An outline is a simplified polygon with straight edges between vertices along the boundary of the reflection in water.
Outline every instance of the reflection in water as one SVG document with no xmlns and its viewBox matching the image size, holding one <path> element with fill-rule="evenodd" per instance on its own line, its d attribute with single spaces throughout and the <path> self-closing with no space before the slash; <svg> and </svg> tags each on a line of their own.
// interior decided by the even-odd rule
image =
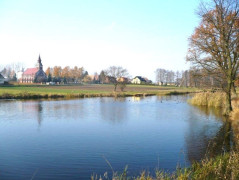
<svg viewBox="0 0 239 180">
<path fill-rule="evenodd" d="M 144 98 L 145 97 L 133 96 L 132 96 L 131 100 L 134 102 L 138 102 Z"/>
<path fill-rule="evenodd" d="M 202 113 L 206 115 L 207 119 L 206 121 L 210 121 L 211 118 L 216 116 L 219 119 L 223 119 L 223 122 L 219 128 L 217 128 L 217 124 L 211 124 L 204 123 L 204 125 L 200 127 L 199 124 L 203 122 L 202 118 L 196 119 L 192 112 L 191 114 L 190 112 L 189 116 L 191 115 L 189 123 L 189 130 L 187 136 L 186 134 L 186 138 L 187 156 L 191 163 L 195 161 L 198 161 L 204 158 L 206 157 L 204 156 L 210 157 L 214 157 L 224 152 L 229 152 L 231 149 L 233 140 L 232 137 L 232 132 L 231 123 L 227 121 L 226 117 L 222 115 L 222 113 L 221 109 L 217 108 L 210 108 L 203 106 L 196 106 L 195 105 L 194 110 L 199 111 L 200 115 Z"/>
<path fill-rule="evenodd" d="M 211 116 L 215 116 L 220 119 L 221 119 L 225 122 L 227 121 L 227 117 L 225 116 L 223 116 L 221 108 L 217 108 L 204 106 L 194 106 L 199 112 L 204 114 L 208 116 L 208 117 Z"/>
<path fill-rule="evenodd" d="M 168 96 L 163 95 L 161 96 L 157 96 L 157 100 L 163 103 L 165 101 L 173 101 L 177 103 L 185 103 L 185 100 L 186 102 L 188 98 L 192 96 L 188 95 L 179 95 L 181 96 L 177 95 L 166 95 Z"/>
<path fill-rule="evenodd" d="M 208 156 L 213 157 L 224 152 L 230 152 L 231 150 L 233 141 L 232 136 L 232 132 L 231 123 L 229 122 L 225 122 L 222 127 L 221 127 L 217 133 L 217 134 L 210 142 L 210 146 L 208 148 L 208 153 L 207 151 Z"/>
<path fill-rule="evenodd" d="M 37 119 L 39 127 L 41 126 L 42 118 L 42 112 L 43 110 L 42 101 L 40 101 L 36 104 L 37 106 L 37 111 L 36 109 L 37 115 Z"/>
<path fill-rule="evenodd" d="M 37 168 L 39 170 L 36 175 L 36 179 L 73 179 L 88 179 L 92 173 L 102 174 L 110 168 L 102 157 L 102 154 L 109 160 L 115 171 L 120 171 L 127 163 L 129 166 L 129 171 L 138 174 L 140 169 L 148 169 L 153 172 L 158 163 L 158 158 L 160 158 L 159 168 L 166 171 L 172 172 L 178 164 L 189 166 L 192 161 L 199 160 L 207 154 L 211 156 L 223 151 L 229 151 L 231 140 L 231 129 L 236 127 L 222 121 L 223 118 L 218 110 L 200 107 L 193 107 L 186 102 L 189 96 L 169 96 L 125 98 L 94 98 L 58 101 L 0 101 L 0 179 L 17 179 L 16 175 L 23 177 L 18 179 L 29 179 Z M 42 131 L 36 131 L 36 122 Z M 185 160 L 181 155 L 182 150 L 187 158 Z"/>
<path fill-rule="evenodd" d="M 114 99 L 114 101 L 112 104 L 112 99 L 110 98 L 101 98 L 100 101 L 100 112 L 102 119 L 109 122 L 114 124 L 117 123 L 121 123 L 125 121 L 126 121 L 128 114 L 128 110 L 126 98 L 120 98 Z"/>
<path fill-rule="evenodd" d="M 233 133 L 234 141 L 235 149 L 239 150 L 239 120 L 234 120 L 233 122 L 232 120 L 232 125 Z"/>
</svg>

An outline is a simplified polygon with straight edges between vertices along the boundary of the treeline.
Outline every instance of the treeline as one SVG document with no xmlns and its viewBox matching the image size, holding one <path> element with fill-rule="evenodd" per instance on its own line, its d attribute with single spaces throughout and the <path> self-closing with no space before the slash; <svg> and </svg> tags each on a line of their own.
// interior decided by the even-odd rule
<svg viewBox="0 0 239 180">
<path fill-rule="evenodd" d="M 223 82 L 224 78 L 222 73 L 218 72 L 214 72 L 209 74 L 205 69 L 195 68 L 190 68 L 189 70 L 181 71 L 174 71 L 161 68 L 157 68 L 155 72 L 156 85 L 171 85 L 183 87 L 197 87 L 201 88 L 208 87 L 213 88 L 211 87 L 223 88 L 224 84 L 226 87 L 226 82 Z M 83 83 L 81 82 L 90 83 L 111 83 L 116 84 L 119 82 L 115 81 L 121 77 L 129 77 L 129 73 L 122 73 L 124 69 L 116 69 L 120 67 L 113 66 L 107 69 L 100 72 L 100 74 L 96 73 L 89 75 L 87 71 L 82 67 L 75 66 L 72 68 L 69 66 L 62 67 L 60 66 L 56 66 L 52 67 L 48 67 L 45 72 L 47 76 L 47 82 L 62 83 L 66 84 L 69 83 Z M 0 73 L 11 81 L 17 81 L 18 76 L 18 72 L 23 72 L 25 66 L 21 63 L 13 63 L 0 68 Z M 239 86 L 239 79 L 233 84 Z M 127 82 L 130 82 L 128 78 Z"/>
<path fill-rule="evenodd" d="M 158 68 L 155 72 L 156 76 L 156 83 L 160 85 L 173 85 L 183 87 L 194 87 L 203 88 L 207 87 L 212 88 L 223 88 L 223 85 L 226 85 L 226 82 L 223 82 L 224 79 L 222 74 L 218 72 L 216 72 L 209 74 L 208 73 L 205 69 L 195 68 L 190 68 L 189 70 L 181 71 L 175 71 Z M 239 85 L 239 81 L 235 81 L 235 85 Z"/>
<path fill-rule="evenodd" d="M 155 70 L 156 78 L 156 83 L 160 85 L 171 85 L 180 86 L 184 86 L 189 87 L 187 86 L 192 86 L 192 84 L 190 82 L 189 70 L 181 71 L 176 71 L 168 70 L 160 68 L 159 68 Z"/>
<path fill-rule="evenodd" d="M 60 66 L 54 66 L 53 68 L 49 67 L 47 68 L 45 72 L 47 76 L 47 82 L 62 83 L 83 83 L 81 82 L 90 83 L 111 83 L 105 71 L 102 70 L 100 74 L 99 75 L 96 71 L 93 75 L 89 75 L 87 71 L 82 67 L 79 67 L 75 66 L 72 68 L 71 68 L 68 66 L 67 66 L 63 68 Z"/>
<path fill-rule="evenodd" d="M 83 67 L 79 67 L 75 66 L 76 67 L 71 68 L 68 66 L 67 66 L 63 68 L 60 66 L 54 66 L 53 68 L 49 67 L 47 68 L 45 72 L 47 76 L 47 82 L 64 83 L 79 83 L 83 81 L 83 80 L 87 78 L 88 74 L 88 73 Z"/>
</svg>

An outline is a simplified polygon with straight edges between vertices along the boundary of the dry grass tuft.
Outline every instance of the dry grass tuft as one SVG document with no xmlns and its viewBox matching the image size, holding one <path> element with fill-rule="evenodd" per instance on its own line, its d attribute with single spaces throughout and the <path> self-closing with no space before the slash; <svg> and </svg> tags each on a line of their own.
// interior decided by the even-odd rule
<svg viewBox="0 0 239 180">
<path fill-rule="evenodd" d="M 239 120 L 239 108 L 235 108 L 230 114 L 230 119 L 233 120 Z"/>
<path fill-rule="evenodd" d="M 189 104 L 190 103 L 194 105 L 197 105 L 213 107 L 224 107 L 225 105 L 226 98 L 226 94 L 222 92 L 217 92 L 213 93 L 209 92 L 204 92 L 202 93 L 197 93 L 193 98 L 189 100 Z"/>
<path fill-rule="evenodd" d="M 239 120 L 239 98 L 233 98 L 232 103 L 233 110 L 230 114 L 230 119 L 233 120 Z"/>
</svg>

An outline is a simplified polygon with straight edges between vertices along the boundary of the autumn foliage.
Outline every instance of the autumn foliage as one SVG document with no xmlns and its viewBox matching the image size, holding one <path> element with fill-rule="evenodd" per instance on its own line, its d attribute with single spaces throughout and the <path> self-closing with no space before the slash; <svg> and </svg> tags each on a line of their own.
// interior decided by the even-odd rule
<svg viewBox="0 0 239 180">
<path fill-rule="evenodd" d="M 86 76 L 86 72 L 83 67 L 79 67 L 75 66 L 74 68 L 69 68 L 71 67 L 67 66 L 63 68 L 60 66 L 55 66 L 52 68 L 48 67 L 46 71 L 47 76 L 50 77 L 52 77 L 51 81 L 49 77 L 49 80 L 47 81 L 62 82 L 66 82 L 64 83 L 73 82 L 81 82 L 84 78 Z"/>
<path fill-rule="evenodd" d="M 239 18 L 239 0 L 213 0 L 209 3 L 202 3 L 198 11 L 198 15 L 201 17 L 201 22 L 194 32 L 190 38 L 190 47 L 188 51 L 187 60 L 190 61 L 193 67 L 205 70 L 207 74 L 214 77 L 221 85 L 227 96 L 226 110 L 227 114 L 232 110 L 231 99 L 232 95 L 232 91 L 234 88 L 234 84 L 236 80 L 239 66 L 239 28 L 238 24 Z"/>
</svg>

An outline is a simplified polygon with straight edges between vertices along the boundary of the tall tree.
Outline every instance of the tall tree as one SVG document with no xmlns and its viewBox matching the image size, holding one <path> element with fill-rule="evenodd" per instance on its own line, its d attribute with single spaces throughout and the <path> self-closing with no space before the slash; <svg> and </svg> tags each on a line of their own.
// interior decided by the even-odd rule
<svg viewBox="0 0 239 180">
<path fill-rule="evenodd" d="M 47 82 L 51 82 L 52 81 L 52 77 L 50 72 L 47 76 Z"/>
<path fill-rule="evenodd" d="M 70 77 L 71 74 L 70 73 L 71 70 L 69 66 L 67 66 L 63 68 L 62 71 L 62 77 L 66 78 L 67 82 L 71 81 L 70 80 L 71 75 Z"/>
<path fill-rule="evenodd" d="M 51 69 L 52 68 L 48 67 L 45 72 L 47 76 L 51 73 Z"/>
<path fill-rule="evenodd" d="M 100 72 L 99 79 L 100 83 L 104 84 L 103 83 L 105 82 L 106 76 L 104 71 L 103 70 Z"/>
<path fill-rule="evenodd" d="M 158 70 L 157 68 L 155 72 L 156 74 L 156 82 L 159 83 L 166 83 L 167 71 L 168 70 L 158 68 Z"/>
<path fill-rule="evenodd" d="M 58 78 L 62 77 L 61 76 L 62 69 L 61 66 L 55 66 L 53 69 L 53 77 Z"/>
<path fill-rule="evenodd" d="M 233 85 L 236 79 L 236 76 L 239 65 L 239 28 L 237 23 L 239 15 L 239 0 L 211 0 L 211 3 L 204 3 L 202 2 L 199 8 L 198 13 L 201 19 L 201 23 L 195 30 L 193 34 L 190 38 L 190 47 L 188 51 L 187 60 L 192 62 L 192 65 L 205 69 L 208 73 L 213 74 L 218 74 L 221 76 L 218 78 L 223 78 L 222 85 L 226 93 L 227 100 L 226 103 L 226 110 L 225 114 L 229 114 L 232 109 L 231 100 L 231 93 Z"/>
</svg>

